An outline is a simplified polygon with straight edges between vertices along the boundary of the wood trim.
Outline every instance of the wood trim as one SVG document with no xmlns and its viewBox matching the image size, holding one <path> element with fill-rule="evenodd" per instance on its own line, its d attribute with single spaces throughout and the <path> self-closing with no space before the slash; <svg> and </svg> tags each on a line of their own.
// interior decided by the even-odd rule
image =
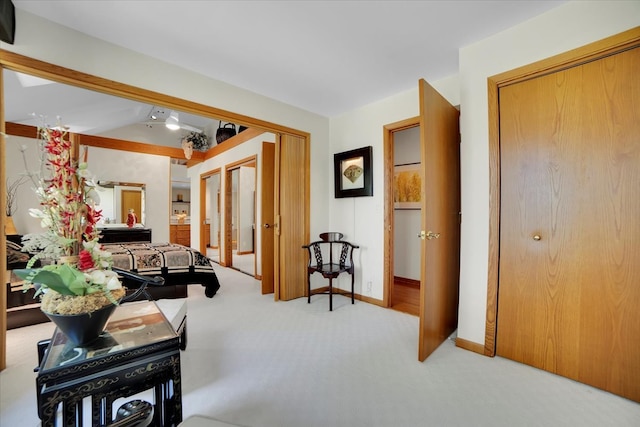
<svg viewBox="0 0 640 427">
<path fill-rule="evenodd" d="M 640 26 L 629 30 L 546 59 L 493 76 L 488 78 L 489 162 L 490 172 L 489 215 L 489 244 L 486 315 L 484 354 L 488 356 L 495 356 L 498 315 L 497 308 L 499 278 L 500 206 L 500 161 L 499 120 L 499 89 L 505 86 L 565 69 L 640 46 Z"/>
<path fill-rule="evenodd" d="M 500 174 L 499 135 L 498 84 L 491 77 L 488 81 L 488 95 L 489 109 L 488 113 L 489 141 L 489 179 L 490 183 L 489 194 L 489 234 L 488 257 L 489 255 L 486 319 L 485 331 L 484 354 L 491 357 L 495 356 L 496 348 L 495 342 L 497 331 L 497 296 L 498 290 L 499 252 L 500 196 Z"/>
<path fill-rule="evenodd" d="M 183 150 L 179 148 L 165 147 L 131 141 L 110 138 L 92 135 L 77 134 L 81 145 L 85 145 L 124 151 L 156 155 L 161 155 L 173 158 L 182 159 L 184 156 Z M 202 152 L 194 151 L 191 159 L 187 163 L 188 167 L 214 157 L 243 143 L 265 132 L 264 130 L 248 129 L 246 131 L 229 139 L 222 145 L 218 145 L 213 147 L 206 152 Z M 30 138 L 37 138 L 37 127 L 9 122 L 7 125 L 7 134 Z"/>
<path fill-rule="evenodd" d="M 256 159 L 257 159 L 257 155 L 252 155 L 242 159 L 229 163 L 225 165 L 225 169 L 228 170 L 236 169 L 242 166 L 246 166 L 251 167 L 253 163 L 253 167 L 255 167 Z"/>
<path fill-rule="evenodd" d="M 19 124 L 11 122 L 5 123 L 6 127 L 5 132 L 9 135 L 30 138 L 36 139 L 38 137 L 37 132 L 37 127 L 28 125 Z"/>
<path fill-rule="evenodd" d="M 207 160 L 216 156 L 224 152 L 236 147 L 241 144 L 266 132 L 266 130 L 253 128 L 249 128 L 244 131 L 226 140 L 222 143 L 212 147 L 204 153 L 204 160 Z"/>
<path fill-rule="evenodd" d="M 415 127 L 420 125 L 420 117 L 416 116 L 411 118 L 388 124 L 383 126 L 383 151 L 384 173 L 384 251 L 383 294 L 382 306 L 388 308 L 392 306 L 392 289 L 394 282 L 394 264 L 393 260 L 394 246 L 394 224 L 393 191 L 394 145 L 393 133 L 399 131 Z"/>
<path fill-rule="evenodd" d="M 399 131 L 411 128 L 418 126 L 420 122 L 420 116 L 416 116 L 411 118 L 405 119 L 392 123 L 383 126 L 385 130 Z"/>
<path fill-rule="evenodd" d="M 225 165 L 225 169 L 227 173 L 225 183 L 225 189 L 228 183 L 232 182 L 232 174 L 233 170 L 238 169 L 243 166 L 252 167 L 256 170 L 257 155 L 252 155 Z M 228 253 L 232 260 L 232 247 L 231 240 L 225 242 L 225 248 L 229 245 L 229 249 Z M 254 276 L 257 269 L 257 256 L 254 259 Z M 254 178 L 254 188 L 257 188 L 257 169 Z M 256 251 L 254 246 L 254 252 L 243 252 L 237 251 L 238 255 L 253 253 Z M 255 208 L 254 209 L 254 224 L 257 224 L 256 219 L 257 213 Z M 225 218 L 225 222 L 229 225 L 229 236 L 231 236 L 231 221 L 227 223 Z M 229 220 L 231 219 L 232 211 L 232 205 L 229 208 Z M 253 234 L 254 232 L 254 243 L 256 240 L 256 231 L 254 227 Z M 255 207 L 255 195 L 258 191 L 254 191 L 254 207 Z M 227 211 L 226 204 L 225 206 L 225 215 Z M 232 194 L 230 194 L 230 201 L 232 198 Z M 225 198 L 225 204 L 227 199 Z M 227 253 L 226 249 L 224 253 Z M 233 265 L 231 260 L 231 265 Z"/>
<path fill-rule="evenodd" d="M 206 213 L 206 185 L 205 179 L 201 173 L 199 181 L 199 251 L 207 257 L 206 239 L 205 235 L 206 231 L 205 223 Z"/>
<path fill-rule="evenodd" d="M 101 137 L 100 136 L 77 134 L 80 145 L 97 147 L 123 151 L 163 156 L 180 159 L 184 158 L 184 153 L 182 149 L 163 146 L 159 146 L 131 141 Z M 194 151 L 190 162 L 198 161 L 202 161 L 205 153 Z"/>
<path fill-rule="evenodd" d="M 90 146 L 129 152 L 163 156 L 180 159 L 184 158 L 184 153 L 182 149 L 136 142 L 99 136 L 82 134 L 73 134 L 80 145 Z M 15 136 L 30 138 L 37 138 L 37 127 L 9 122 L 7 125 L 7 134 Z M 194 151 L 190 161 L 191 165 L 202 162 L 205 156 L 203 152 Z"/>
<path fill-rule="evenodd" d="M 218 167 L 211 170 L 201 173 L 200 176 L 201 179 L 205 179 L 221 173 L 221 167 Z"/>
<path fill-rule="evenodd" d="M 368 296 L 364 296 L 359 294 L 355 294 L 354 298 L 363 302 L 371 304 L 385 308 L 387 308 L 383 300 L 376 299 Z"/>
<path fill-rule="evenodd" d="M 420 288 L 420 281 L 415 279 L 406 278 L 397 276 L 394 276 L 393 279 L 395 284 L 411 287 L 418 289 Z"/>
<path fill-rule="evenodd" d="M 200 191 L 199 195 L 200 199 L 200 220 L 201 224 L 200 229 L 200 252 L 206 255 L 206 237 L 205 235 L 206 231 L 206 227 L 204 227 L 204 222 L 203 218 L 206 218 L 206 179 L 221 173 L 221 168 L 216 168 L 200 174 Z M 216 246 L 209 246 L 212 248 L 219 248 Z M 219 255 L 219 261 L 220 259 L 220 253 Z M 218 241 L 218 246 L 220 243 Z"/>
<path fill-rule="evenodd" d="M 483 355 L 485 354 L 485 347 L 483 344 L 477 343 L 470 341 L 457 337 L 455 341 L 456 348 L 457 347 Z"/>
<path fill-rule="evenodd" d="M 5 289 L 5 281 L 7 268 L 6 261 L 7 257 L 6 250 L 6 238 L 5 231 L 6 219 L 5 215 L 6 209 L 6 162 L 6 146 L 4 112 L 4 105 L 3 74 L 0 69 L 0 102 L 0 132 L 0 164 L 2 167 L 0 169 L 0 279 L 2 282 L 2 288 L 0 291 L 0 372 L 6 368 L 6 349 L 7 313 L 7 295 Z"/>
<path fill-rule="evenodd" d="M 354 299 L 360 301 L 370 304 L 385 308 L 383 300 L 381 300 L 355 293 L 354 292 Z M 329 290 L 328 286 L 324 286 L 320 287 L 311 289 L 311 295 L 328 295 Z M 350 298 L 351 295 L 350 290 L 347 290 L 339 288 L 334 288 L 333 293 L 335 295 L 346 296 Z"/>
<path fill-rule="evenodd" d="M 232 170 L 225 168 L 224 171 L 224 198 L 224 217 L 222 224 L 224 232 L 220 234 L 224 235 L 224 245 L 223 243 L 224 251 L 219 252 L 221 256 L 220 262 L 222 263 L 224 258 L 224 265 L 228 267 L 233 267 L 232 252 L 232 226 L 231 222 L 232 214 L 232 189 L 230 183 L 232 179 Z M 223 252 L 225 257 L 222 257 Z"/>
<path fill-rule="evenodd" d="M 505 86 L 556 72 L 565 69 L 569 68 L 626 50 L 637 47 L 640 39 L 640 26 L 629 30 L 563 53 L 508 71 L 492 76 L 491 79 L 498 82 L 499 86 Z"/>
</svg>

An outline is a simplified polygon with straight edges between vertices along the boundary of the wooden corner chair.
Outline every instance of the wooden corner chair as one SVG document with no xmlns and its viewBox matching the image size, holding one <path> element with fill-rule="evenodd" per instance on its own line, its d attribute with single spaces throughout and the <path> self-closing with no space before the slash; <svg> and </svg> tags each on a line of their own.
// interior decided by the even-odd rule
<svg viewBox="0 0 640 427">
<path fill-rule="evenodd" d="M 338 289 L 334 292 L 332 281 L 342 273 L 348 273 L 351 277 L 351 303 L 354 304 L 354 273 L 353 250 L 360 247 L 342 239 L 344 234 L 337 232 L 326 232 L 319 235 L 321 240 L 312 242 L 301 247 L 308 250 L 309 258 L 307 269 L 308 281 L 308 303 L 310 303 L 311 295 L 320 294 L 328 294 L 330 311 L 333 311 L 332 298 L 334 293 L 346 295 L 345 291 Z M 322 288 L 311 290 L 311 275 L 316 272 L 320 273 L 323 277 L 329 279 L 329 284 L 328 289 Z M 339 251 L 334 254 L 334 245 Z M 336 255 L 336 260 L 334 263 L 334 255 Z"/>
</svg>

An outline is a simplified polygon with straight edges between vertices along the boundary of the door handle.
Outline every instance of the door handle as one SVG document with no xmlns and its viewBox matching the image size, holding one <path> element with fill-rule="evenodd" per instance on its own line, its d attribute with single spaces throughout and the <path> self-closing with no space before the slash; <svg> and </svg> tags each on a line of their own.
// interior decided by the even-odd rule
<svg viewBox="0 0 640 427">
<path fill-rule="evenodd" d="M 435 233 L 431 231 L 426 231 L 428 232 L 422 231 L 416 235 L 423 240 L 425 239 L 429 240 L 436 239 L 440 237 L 440 233 Z"/>
<path fill-rule="evenodd" d="M 272 228 L 270 227 L 277 225 L 275 224 L 270 224 L 266 223 L 262 226 L 266 229 Z"/>
<path fill-rule="evenodd" d="M 436 239 L 440 237 L 440 233 L 436 233 L 429 231 L 426 234 L 426 238 L 429 240 Z"/>
</svg>

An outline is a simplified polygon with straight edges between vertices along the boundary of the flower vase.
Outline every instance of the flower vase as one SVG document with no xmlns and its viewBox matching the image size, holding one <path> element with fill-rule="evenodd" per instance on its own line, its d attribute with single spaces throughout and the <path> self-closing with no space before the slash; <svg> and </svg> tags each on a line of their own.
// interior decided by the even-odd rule
<svg viewBox="0 0 640 427">
<path fill-rule="evenodd" d="M 109 319 L 117 306 L 108 302 L 102 293 L 96 293 L 82 296 L 74 296 L 71 298 L 79 303 L 83 300 L 82 305 L 89 305 L 89 300 L 94 301 L 98 304 L 108 303 L 95 310 L 83 313 L 75 314 L 60 314 L 58 311 L 60 306 L 56 307 L 54 303 L 50 306 L 48 302 L 45 303 L 45 297 L 43 297 L 42 311 L 63 333 L 68 339 L 77 345 L 86 345 L 100 337 Z M 75 267 L 77 266 L 80 258 L 78 255 L 61 256 L 57 264 L 66 264 Z M 50 298 L 53 301 L 65 301 L 69 303 L 70 299 L 65 299 Z M 54 307 L 50 312 L 46 309 Z"/>
<path fill-rule="evenodd" d="M 116 305 L 110 304 L 90 313 L 85 313 L 73 315 L 52 314 L 45 312 L 44 313 L 64 334 L 69 340 L 79 346 L 88 344 L 100 337 L 110 317 L 114 312 Z"/>
</svg>

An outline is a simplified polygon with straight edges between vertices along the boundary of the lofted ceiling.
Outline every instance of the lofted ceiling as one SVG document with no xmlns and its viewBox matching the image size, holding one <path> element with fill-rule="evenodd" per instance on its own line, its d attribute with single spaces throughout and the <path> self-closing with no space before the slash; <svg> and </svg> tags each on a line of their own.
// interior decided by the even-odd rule
<svg viewBox="0 0 640 427">
<path fill-rule="evenodd" d="M 374 101 L 414 88 L 421 77 L 431 81 L 458 73 L 458 49 L 533 18 L 567 1 L 561 0 L 529 1 L 516 0 L 486 1 L 288 1 L 94 0 L 90 1 L 30 0 L 12 0 L 18 12 L 16 26 L 20 26 L 19 14 L 26 11 L 92 36 L 327 117 L 334 117 Z M 116 137 L 123 132 L 141 134 L 130 140 L 153 139 L 156 144 L 179 146 L 182 135 L 168 134 L 160 141 L 158 136 L 144 136 L 151 131 L 166 133 L 162 126 L 150 126 L 150 113 L 159 107 L 107 96 L 57 83 L 26 85 L 14 76 L 8 76 L 6 93 L 6 120 L 34 124 L 32 113 L 42 116 L 50 123 L 59 115 L 64 123 L 78 132 Z M 180 113 L 181 121 L 214 134 L 219 122 Z"/>
</svg>

